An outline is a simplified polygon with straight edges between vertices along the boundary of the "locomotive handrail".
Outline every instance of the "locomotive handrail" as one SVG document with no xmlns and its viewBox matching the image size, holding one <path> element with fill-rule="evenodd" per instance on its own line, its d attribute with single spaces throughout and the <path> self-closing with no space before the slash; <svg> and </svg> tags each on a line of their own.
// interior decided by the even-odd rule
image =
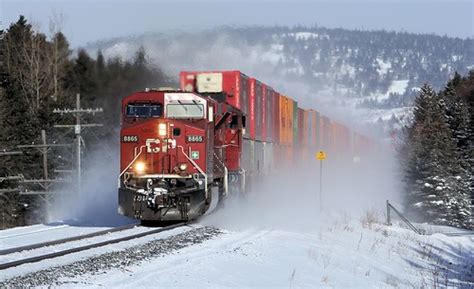
<svg viewBox="0 0 474 289">
<path fill-rule="evenodd" d="M 224 179 L 224 190 L 226 197 L 228 193 L 228 170 L 226 166 L 224 166 L 224 174 L 225 172 Z"/>
<path fill-rule="evenodd" d="M 205 181 L 205 190 L 206 200 L 209 196 L 208 195 L 208 190 L 207 186 L 208 180 L 207 174 L 199 167 L 199 165 L 187 155 L 184 150 L 184 147 L 180 145 L 176 146 L 179 147 L 181 150 L 183 154 L 196 168 L 204 177 Z"/>
<path fill-rule="evenodd" d="M 139 150 L 139 152 L 129 164 L 124 170 L 120 173 L 119 178 L 120 179 L 124 173 L 128 170 L 141 154 L 143 150 L 146 146 L 141 146 Z"/>
<path fill-rule="evenodd" d="M 228 170 L 224 163 L 217 155 L 214 151 L 214 156 L 220 163 L 224 170 L 224 179 L 223 183 L 225 195 L 229 194 L 228 193 Z"/>
</svg>

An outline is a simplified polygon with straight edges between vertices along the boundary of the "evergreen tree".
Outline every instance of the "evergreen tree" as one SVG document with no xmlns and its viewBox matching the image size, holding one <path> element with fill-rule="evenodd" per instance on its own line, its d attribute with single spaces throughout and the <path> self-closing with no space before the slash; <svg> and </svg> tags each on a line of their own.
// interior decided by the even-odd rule
<svg viewBox="0 0 474 289">
<path fill-rule="evenodd" d="M 457 145 L 457 141 L 449 125 L 447 109 L 447 105 L 442 97 L 439 97 L 429 85 L 424 85 L 415 100 L 414 118 L 413 123 L 408 129 L 407 142 L 404 149 L 407 154 L 406 170 L 407 196 L 407 206 L 411 214 L 424 221 L 461 227 L 470 227 L 469 220 L 470 214 L 468 192 L 468 178 L 465 172 Z"/>
<path fill-rule="evenodd" d="M 462 183 L 463 187 L 459 190 L 465 193 L 465 197 L 471 200 L 471 216 L 474 205 L 474 134 L 473 121 L 474 113 L 473 107 L 474 93 L 474 71 L 471 71 L 468 77 L 463 78 L 460 74 L 456 73 L 451 81 L 450 80 L 445 88 L 441 93 L 441 97 L 444 99 L 446 106 L 446 116 L 454 138 L 456 139 L 457 149 L 463 171 L 461 174 L 466 181 Z M 471 226 L 473 225 L 471 220 Z"/>
</svg>

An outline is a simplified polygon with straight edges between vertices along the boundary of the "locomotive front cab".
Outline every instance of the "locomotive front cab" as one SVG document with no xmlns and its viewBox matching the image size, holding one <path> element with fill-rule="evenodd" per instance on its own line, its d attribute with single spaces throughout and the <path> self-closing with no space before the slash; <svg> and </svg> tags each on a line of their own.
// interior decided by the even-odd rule
<svg viewBox="0 0 474 289">
<path fill-rule="evenodd" d="M 177 91 L 151 91 L 133 94 L 122 101 L 121 156 L 121 172 L 119 178 L 119 213 L 139 220 L 161 221 L 188 220 L 203 214 L 210 202 L 209 185 L 213 179 L 213 158 L 208 156 L 213 148 L 213 108 L 212 101 L 196 94 Z"/>
</svg>

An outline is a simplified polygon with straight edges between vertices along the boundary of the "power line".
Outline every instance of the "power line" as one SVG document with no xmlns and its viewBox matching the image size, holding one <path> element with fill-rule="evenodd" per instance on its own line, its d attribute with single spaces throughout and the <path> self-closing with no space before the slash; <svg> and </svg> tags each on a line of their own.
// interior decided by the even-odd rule
<svg viewBox="0 0 474 289">
<path fill-rule="evenodd" d="M 81 135 L 82 128 L 100 127 L 104 124 L 99 124 L 93 123 L 85 124 L 81 123 L 81 116 L 84 114 L 91 114 L 95 117 L 95 114 L 104 112 L 102 108 L 81 108 L 80 100 L 80 94 L 76 94 L 76 107 L 73 109 L 68 108 L 62 109 L 55 108 L 52 113 L 57 113 L 62 116 L 66 114 L 71 114 L 75 115 L 76 119 L 75 124 L 67 125 L 58 124 L 53 127 L 60 128 L 74 128 L 75 135 L 76 157 L 77 188 L 79 196 L 81 193 L 81 143 L 83 143 L 83 139 Z"/>
</svg>

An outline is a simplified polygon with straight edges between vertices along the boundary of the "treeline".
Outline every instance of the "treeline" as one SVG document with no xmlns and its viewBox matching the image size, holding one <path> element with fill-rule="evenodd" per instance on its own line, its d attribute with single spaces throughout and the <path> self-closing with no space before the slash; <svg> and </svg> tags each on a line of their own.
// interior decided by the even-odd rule
<svg viewBox="0 0 474 289">
<path fill-rule="evenodd" d="M 39 31 L 35 31 L 25 17 L 20 16 L 18 21 L 10 25 L 8 29 L 2 33 L 1 54 L 2 58 L 0 100 L 0 150 L 18 150 L 17 145 L 37 144 L 41 141 L 40 131 L 45 129 L 49 143 L 71 143 L 74 131 L 54 128 L 55 124 L 74 124 L 74 115 L 65 116 L 53 113 L 54 108 L 75 108 L 77 94 L 81 94 L 81 107 L 103 107 L 104 113 L 94 116 L 93 121 L 104 124 L 102 128 L 85 131 L 83 136 L 90 149 L 97 145 L 104 146 L 115 142 L 106 142 L 115 138 L 119 124 L 121 98 L 129 93 L 150 86 L 168 85 L 170 80 L 159 70 L 150 68 L 147 64 L 147 58 L 143 49 L 138 49 L 133 60 L 125 61 L 119 58 L 105 59 L 100 50 L 94 60 L 85 50 L 79 49 L 76 53 L 72 51 L 66 38 L 60 31 L 54 31 L 56 26 L 52 22 L 53 32 L 49 37 Z M 23 155 L 7 156 L 0 156 L 0 177 L 23 175 L 25 179 L 41 179 L 43 175 L 41 156 L 35 149 L 23 150 Z M 18 197 L 18 192 L 6 192 L 0 200 L 4 227 L 25 223 L 24 215 L 21 210 L 25 203 L 41 203 Z M 71 147 L 50 153 L 48 170 L 49 178 L 55 178 L 55 168 L 72 167 L 72 156 Z M 16 181 L 0 180 L 0 189 L 26 189 L 24 185 Z M 33 186 L 30 190 L 41 189 Z M 84 122 L 92 121 L 85 118 Z"/>
<path fill-rule="evenodd" d="M 428 83 L 422 86 L 414 102 L 414 112 L 412 124 L 406 128 L 405 141 L 400 152 L 404 161 L 405 179 L 407 186 L 406 202 L 407 208 L 412 217 L 422 221 L 465 228 L 473 228 L 474 176 L 473 170 L 474 164 L 474 71 L 470 71 L 469 76 L 463 77 L 456 73 L 443 90 L 436 92 Z"/>
</svg>

